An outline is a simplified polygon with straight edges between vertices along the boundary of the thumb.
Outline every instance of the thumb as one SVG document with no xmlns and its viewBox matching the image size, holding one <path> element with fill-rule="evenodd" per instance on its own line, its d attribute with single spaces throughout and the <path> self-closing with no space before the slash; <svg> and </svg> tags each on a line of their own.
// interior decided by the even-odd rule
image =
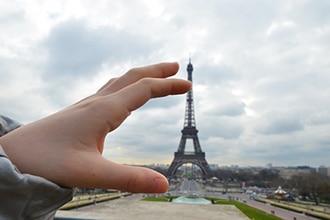
<svg viewBox="0 0 330 220">
<path fill-rule="evenodd" d="M 161 174 L 153 170 L 147 168 L 139 167 L 135 167 L 124 165 L 117 164 L 116 174 L 112 177 L 108 178 L 108 183 L 110 188 L 114 188 L 125 191 L 136 193 L 165 193 L 168 189 L 168 182 L 166 178 Z M 106 173 L 105 176 L 106 178 Z"/>
<path fill-rule="evenodd" d="M 89 161 L 91 163 L 85 163 L 85 169 L 78 172 L 79 173 L 76 177 L 78 186 L 83 187 L 100 188 L 115 189 L 135 193 L 163 193 L 167 191 L 168 187 L 168 182 L 165 176 L 157 172 L 147 168 L 138 167 L 134 167 L 126 165 L 122 165 L 108 160 L 104 158 L 100 155 L 97 159 L 93 158 L 93 160 Z"/>
</svg>

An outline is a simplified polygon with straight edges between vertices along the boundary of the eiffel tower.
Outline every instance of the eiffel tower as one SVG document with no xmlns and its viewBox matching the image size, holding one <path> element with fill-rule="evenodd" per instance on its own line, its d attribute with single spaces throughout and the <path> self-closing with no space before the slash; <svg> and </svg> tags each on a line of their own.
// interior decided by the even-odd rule
<svg viewBox="0 0 330 220">
<path fill-rule="evenodd" d="M 184 123 L 184 127 L 181 131 L 182 134 L 179 146 L 177 152 L 174 153 L 174 158 L 167 172 L 167 177 L 169 178 L 174 177 L 176 172 L 178 168 L 184 164 L 191 163 L 198 166 L 202 171 L 204 178 L 208 177 L 211 172 L 210 168 L 205 158 L 205 153 L 202 151 L 197 133 L 195 118 L 193 99 L 193 94 L 192 89 L 187 93 L 186 102 L 185 116 Z M 189 63 L 187 66 L 188 80 L 192 82 L 192 78 L 193 66 L 191 63 L 191 59 L 189 59 Z M 194 151 L 185 151 L 187 139 L 192 139 L 193 144 L 194 148 Z"/>
</svg>

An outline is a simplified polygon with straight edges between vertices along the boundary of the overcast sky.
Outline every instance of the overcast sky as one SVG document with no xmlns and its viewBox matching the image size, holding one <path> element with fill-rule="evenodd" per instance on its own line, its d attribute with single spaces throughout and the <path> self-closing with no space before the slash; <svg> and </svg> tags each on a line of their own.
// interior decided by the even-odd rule
<svg viewBox="0 0 330 220">
<path fill-rule="evenodd" d="M 197 127 L 201 145 L 209 164 L 249 166 L 264 166 L 268 163 L 278 166 L 308 165 L 317 167 L 321 165 L 330 166 L 330 1 L 322 0 L 271 1 L 259 0 L 210 0 L 124 1 L 116 0 L 104 1 L 84 0 L 59 1 L 38 1 L 0 0 L 0 113 L 23 123 L 28 123 L 53 113 L 93 93 L 111 78 L 121 75 L 131 68 L 166 61 L 178 61 L 181 67 L 178 74 L 180 78 L 187 78 L 186 68 L 190 53 L 194 68 L 193 77 L 193 92 Z M 152 100 L 131 115 L 118 130 L 108 135 L 105 146 L 104 156 L 119 163 L 147 164 L 152 163 L 170 164 L 180 141 L 185 109 L 185 95 Z M 189 141 L 185 150 L 193 150 Z"/>
</svg>

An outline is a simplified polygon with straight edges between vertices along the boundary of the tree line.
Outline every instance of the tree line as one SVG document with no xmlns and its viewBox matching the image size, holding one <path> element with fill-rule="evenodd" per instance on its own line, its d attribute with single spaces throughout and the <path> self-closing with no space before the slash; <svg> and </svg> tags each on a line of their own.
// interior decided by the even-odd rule
<svg viewBox="0 0 330 220">
<path fill-rule="evenodd" d="M 319 202 L 330 203 L 330 177 L 328 176 L 321 175 L 318 173 L 305 173 L 293 175 L 289 178 L 282 178 L 279 174 L 279 170 L 273 169 L 262 169 L 258 171 L 250 170 L 246 169 L 238 170 L 232 170 L 218 169 L 213 171 L 214 176 L 218 178 L 220 182 L 228 183 L 229 182 L 245 182 L 246 186 L 256 186 L 262 188 L 276 188 L 280 186 L 285 189 L 291 194 L 303 200 L 307 200 L 314 201 L 317 205 Z"/>
<path fill-rule="evenodd" d="M 330 177 L 322 175 L 318 173 L 305 173 L 294 175 L 289 178 L 284 178 L 280 176 L 280 171 L 276 169 L 262 169 L 257 171 L 252 169 L 217 169 L 213 171 L 211 176 L 217 177 L 220 183 L 227 184 L 234 184 L 238 185 L 244 181 L 246 186 L 255 186 L 261 188 L 267 189 L 272 189 L 276 188 L 280 186 L 293 196 L 298 197 L 302 200 L 306 200 L 315 202 L 317 204 L 321 202 L 330 204 Z M 157 167 L 153 169 L 165 175 L 167 170 L 163 168 Z"/>
</svg>

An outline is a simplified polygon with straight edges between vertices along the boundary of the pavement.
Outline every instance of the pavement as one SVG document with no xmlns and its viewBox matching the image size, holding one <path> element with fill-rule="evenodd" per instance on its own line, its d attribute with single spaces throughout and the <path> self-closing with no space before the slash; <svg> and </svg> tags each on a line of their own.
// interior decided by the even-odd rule
<svg viewBox="0 0 330 220">
<path fill-rule="evenodd" d="M 131 219 L 138 220 L 154 219 L 161 220 L 175 219 L 186 220 L 198 219 L 217 220 L 226 220 L 230 219 L 241 220 L 246 220 L 250 219 L 247 217 L 239 210 L 235 206 L 229 205 L 215 205 L 193 204 L 170 203 L 162 202 L 155 202 L 139 201 L 120 199 L 119 199 L 97 204 L 86 207 L 68 211 L 59 210 L 55 215 L 56 219 L 88 219 L 125 220 Z"/>
</svg>

